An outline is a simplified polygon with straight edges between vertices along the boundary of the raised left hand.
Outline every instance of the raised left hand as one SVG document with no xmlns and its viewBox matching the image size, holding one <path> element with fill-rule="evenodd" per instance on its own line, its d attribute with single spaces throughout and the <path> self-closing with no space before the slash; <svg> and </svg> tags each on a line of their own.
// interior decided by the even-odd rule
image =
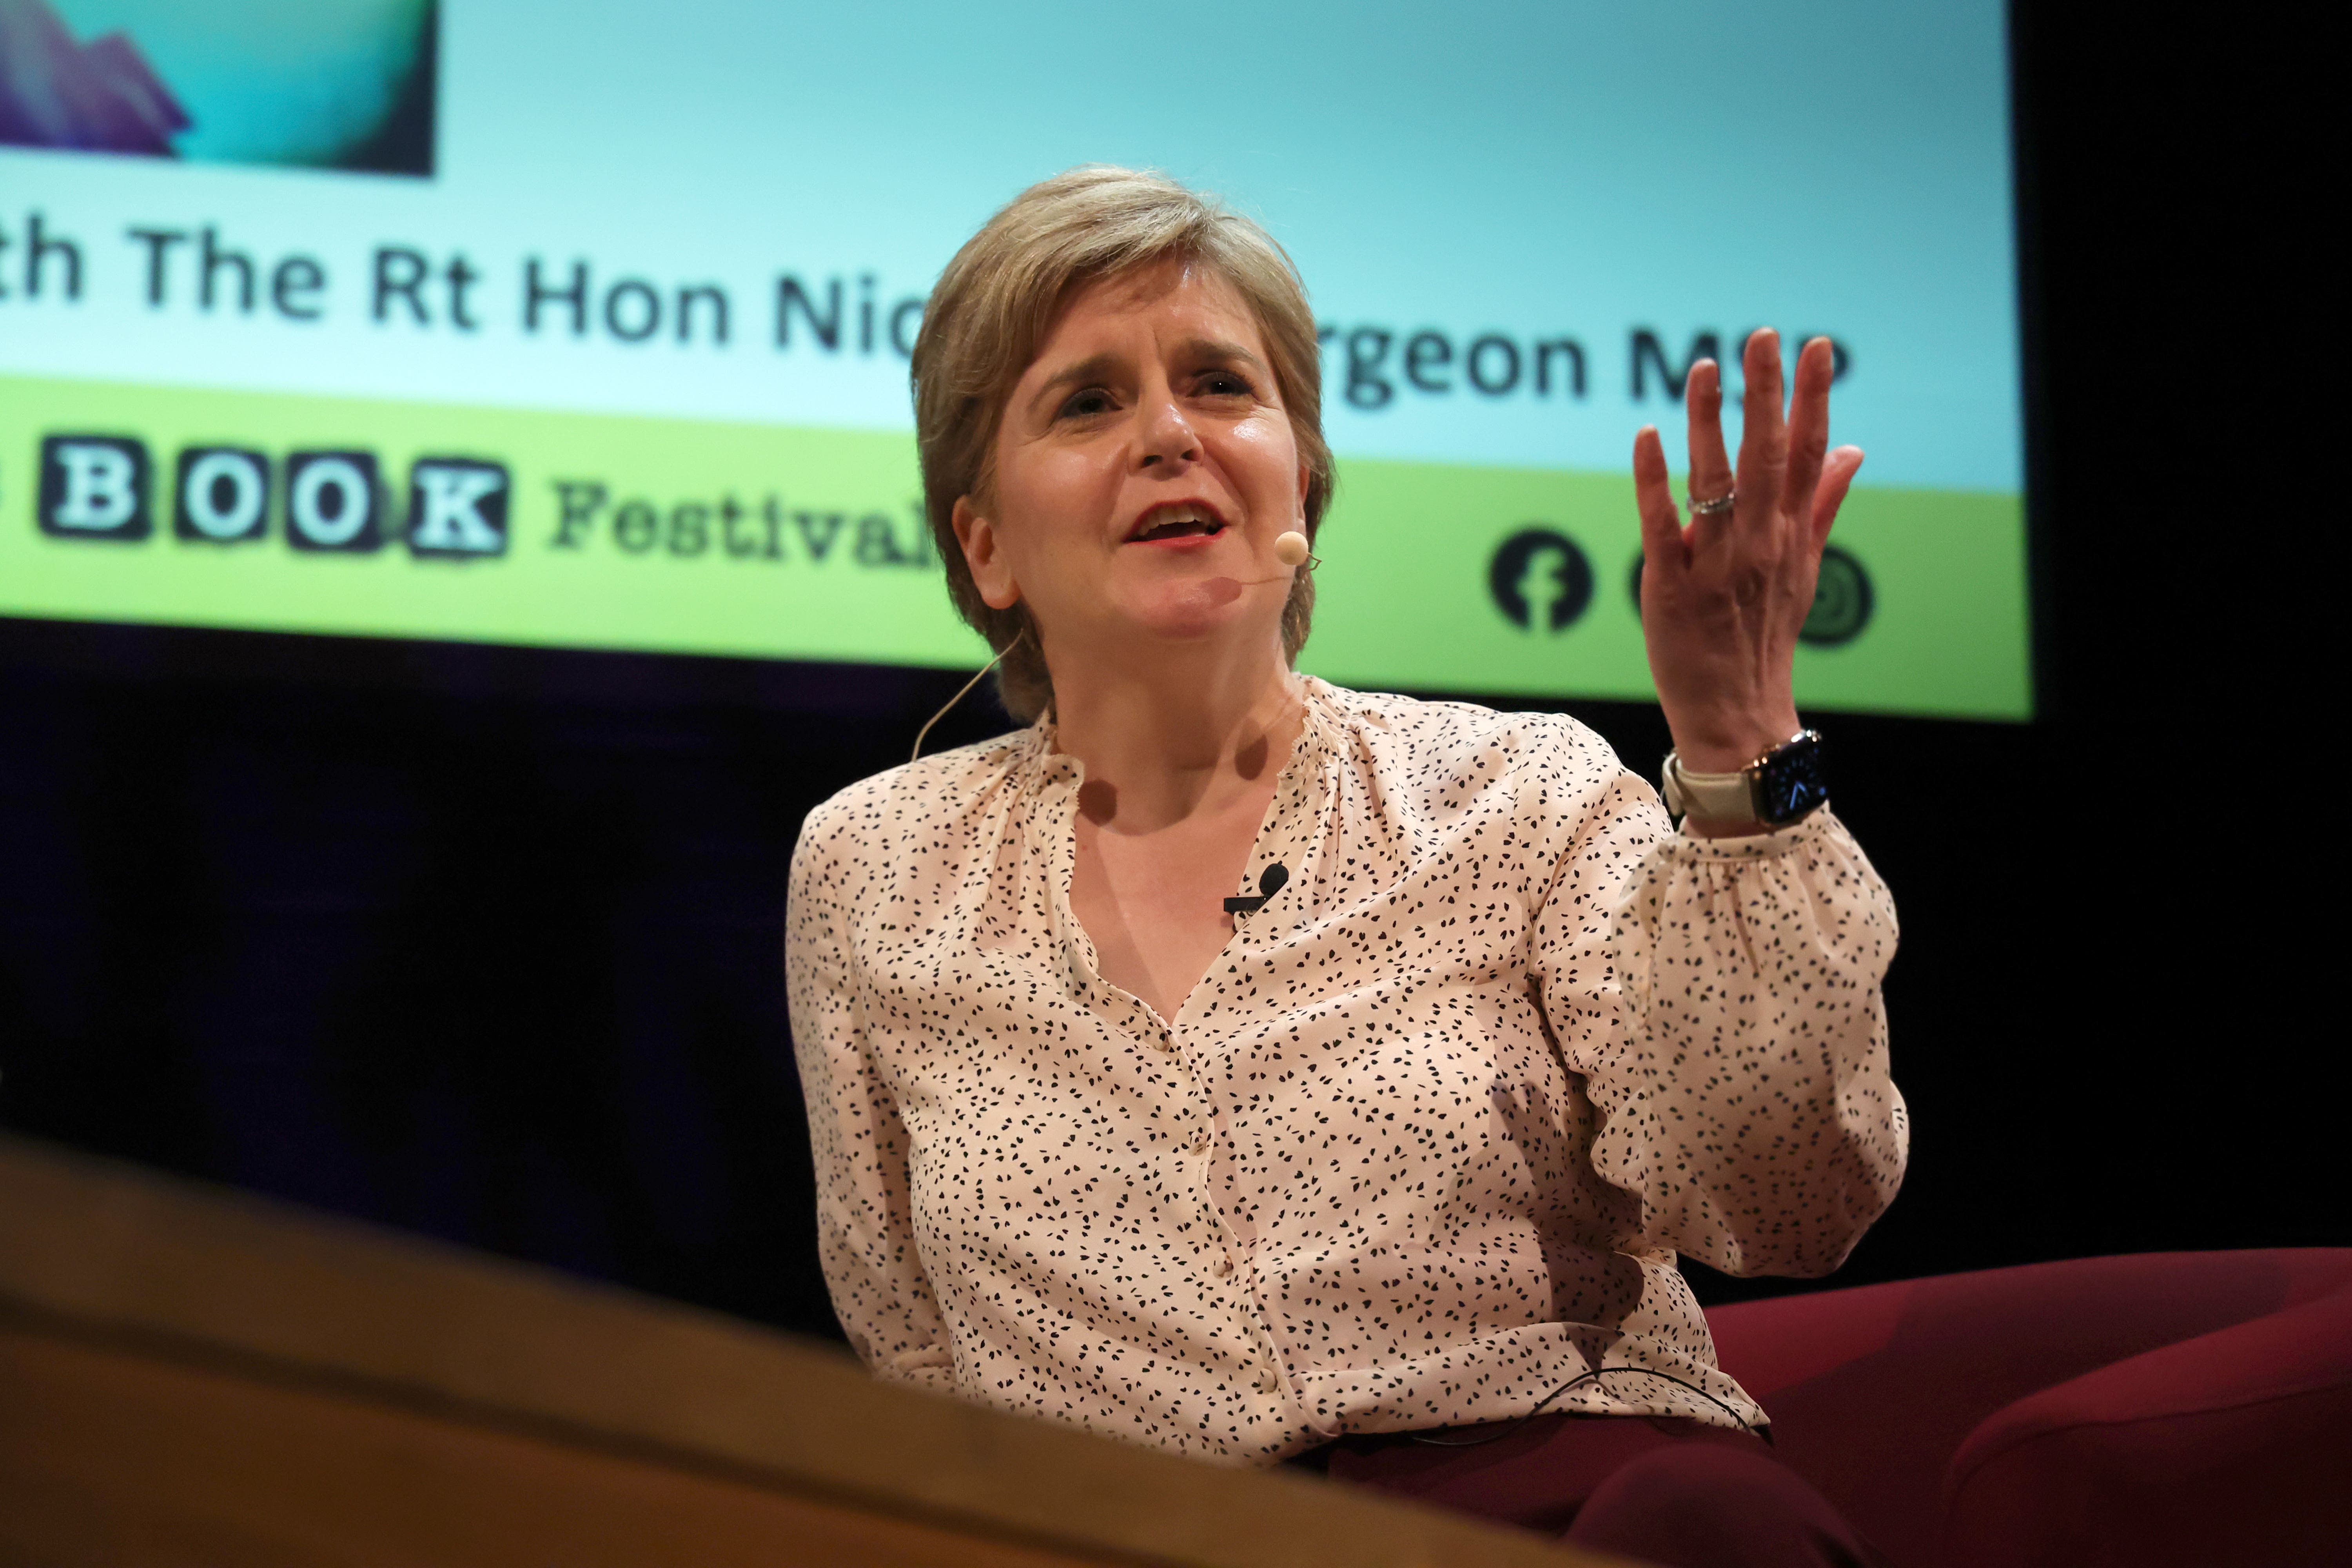
<svg viewBox="0 0 2352 1568">
<path fill-rule="evenodd" d="M 1745 344 L 1744 432 L 1735 477 L 1721 432 L 1721 370 L 1710 360 L 1693 365 L 1686 383 L 1690 497 L 1701 502 L 1737 490 L 1729 512 L 1694 516 L 1686 528 L 1674 496 L 1659 433 L 1654 426 L 1638 433 L 1633 456 L 1645 560 L 1641 588 L 1643 626 L 1654 683 L 1683 765 L 1695 772 L 1734 772 L 1789 740 L 1800 727 L 1792 695 L 1793 654 L 1799 631 L 1811 607 L 1823 545 L 1864 454 L 1855 447 L 1827 450 L 1829 390 L 1833 373 L 1832 345 L 1824 338 L 1808 342 L 1798 362 L 1793 399 L 1784 418 L 1780 346 L 1777 332 L 1763 328 Z"/>
</svg>

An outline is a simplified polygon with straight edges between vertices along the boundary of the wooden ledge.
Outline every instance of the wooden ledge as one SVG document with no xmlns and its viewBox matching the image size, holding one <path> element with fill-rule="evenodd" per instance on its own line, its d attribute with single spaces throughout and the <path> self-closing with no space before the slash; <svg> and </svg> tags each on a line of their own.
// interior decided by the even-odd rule
<svg viewBox="0 0 2352 1568">
<path fill-rule="evenodd" d="M 874 1382 L 843 1352 L 695 1310 L 16 1140 L 0 1137 L 0 1557 L 129 1564 L 236 1561 L 319 1564 L 594 1563 L 1120 1563 L 1232 1568 L 1599 1567 L 1609 1561 L 1516 1531 L 1281 1472 L 1216 1468 Z M 98 1519 L 131 1521 L 79 1551 Z"/>
</svg>

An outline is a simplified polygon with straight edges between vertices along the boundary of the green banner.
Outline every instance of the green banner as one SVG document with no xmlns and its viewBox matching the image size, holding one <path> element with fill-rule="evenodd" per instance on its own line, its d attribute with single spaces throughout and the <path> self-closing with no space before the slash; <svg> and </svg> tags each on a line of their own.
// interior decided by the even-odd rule
<svg viewBox="0 0 2352 1568">
<path fill-rule="evenodd" d="M 0 376 L 0 615 L 633 650 L 971 667 L 985 651 L 950 610 L 922 519 L 910 435 Z M 1632 588 L 1639 551 L 1630 476 L 1341 458 L 1338 498 L 1321 537 L 1317 628 L 1301 667 L 1357 687 L 1640 700 L 1651 692 Z M 2000 719 L 2032 716 L 2021 503 L 2015 495 L 1861 487 L 1847 500 L 1796 671 L 1807 708 Z"/>
</svg>

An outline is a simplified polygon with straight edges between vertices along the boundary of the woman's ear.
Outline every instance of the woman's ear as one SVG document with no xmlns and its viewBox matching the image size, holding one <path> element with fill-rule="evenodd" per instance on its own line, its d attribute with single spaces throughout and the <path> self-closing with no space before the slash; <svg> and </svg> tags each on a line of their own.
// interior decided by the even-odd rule
<svg viewBox="0 0 2352 1568">
<path fill-rule="evenodd" d="M 1020 601 L 1020 590 L 1000 547 L 994 523 L 973 509 L 970 496 L 958 498 L 951 511 L 951 525 L 983 603 L 997 610 L 1008 609 Z"/>
</svg>

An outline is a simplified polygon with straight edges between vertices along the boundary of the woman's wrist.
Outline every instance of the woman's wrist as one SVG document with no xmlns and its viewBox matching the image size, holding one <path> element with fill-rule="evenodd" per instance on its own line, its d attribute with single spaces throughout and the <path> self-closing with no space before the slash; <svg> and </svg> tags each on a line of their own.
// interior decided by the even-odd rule
<svg viewBox="0 0 2352 1568">
<path fill-rule="evenodd" d="M 1692 837 L 1717 838 L 1759 834 L 1800 821 L 1827 801 L 1821 737 L 1791 717 L 1789 728 L 1752 745 L 1739 742 L 1716 747 L 1717 757 L 1737 761 L 1737 765 L 1698 769 L 1678 749 L 1665 759 L 1660 784 L 1664 805 Z"/>
<path fill-rule="evenodd" d="M 1762 720 L 1745 717 L 1710 724 L 1676 722 L 1670 714 L 1668 721 L 1675 752 L 1685 771 L 1703 773 L 1727 773 L 1744 770 L 1798 734 L 1802 727 L 1791 704 L 1783 714 Z"/>
<path fill-rule="evenodd" d="M 1746 836 L 1769 830 L 1753 809 L 1745 770 L 1729 769 L 1700 770 L 1692 768 L 1678 749 L 1666 759 L 1661 777 L 1662 796 L 1669 811 L 1677 816 L 1679 830 L 1691 837 L 1712 838 Z M 1693 780 L 1694 773 L 1708 775 L 1701 780 Z M 1695 792 L 1695 783 L 1708 786 Z"/>
</svg>

